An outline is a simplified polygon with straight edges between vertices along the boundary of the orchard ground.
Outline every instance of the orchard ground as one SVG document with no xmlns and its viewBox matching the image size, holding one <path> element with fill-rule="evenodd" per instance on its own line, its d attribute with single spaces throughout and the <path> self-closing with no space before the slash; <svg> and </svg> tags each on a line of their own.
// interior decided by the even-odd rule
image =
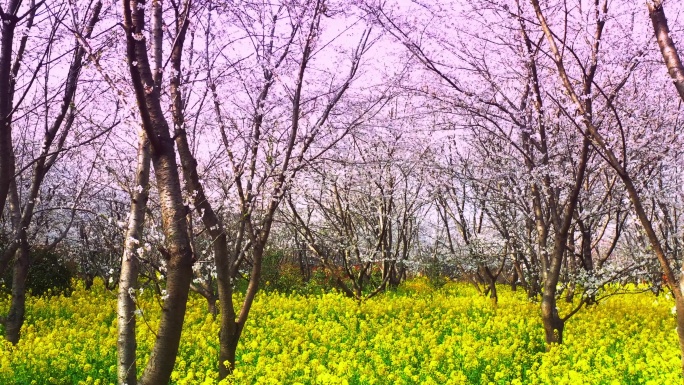
<svg viewBox="0 0 684 385">
<path fill-rule="evenodd" d="M 438 290 L 431 288 L 425 280 L 406 281 L 397 292 L 385 294 L 362 303 L 334 294 L 304 296 L 262 292 L 258 296 L 238 349 L 237 368 L 233 377 L 223 383 L 252 384 L 672 384 L 681 382 L 680 359 L 671 300 L 664 293 L 657 297 L 650 293 L 614 296 L 583 310 L 567 323 L 564 345 L 545 351 L 538 304 L 529 302 L 522 291 L 514 292 L 502 286 L 497 307 L 466 284 L 450 283 Z M 97 284 L 90 290 L 76 289 L 70 297 L 31 297 L 27 304 L 27 318 L 19 344 L 15 348 L 5 342 L 0 350 L 0 384 L 116 384 L 116 295 Z M 197 295 L 190 300 L 179 354 L 172 377 L 174 384 L 215 384 L 218 324 L 206 310 L 206 301 Z M 148 290 L 137 294 L 139 368 L 143 368 L 153 342 L 161 305 L 159 297 Z M 0 306 L 5 312 L 9 305 L 8 298 L 2 298 Z"/>
</svg>

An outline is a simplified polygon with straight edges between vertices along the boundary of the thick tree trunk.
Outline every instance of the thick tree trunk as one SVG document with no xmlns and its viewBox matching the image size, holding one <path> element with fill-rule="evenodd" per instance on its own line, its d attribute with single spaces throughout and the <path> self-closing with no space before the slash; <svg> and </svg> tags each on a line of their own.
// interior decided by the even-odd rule
<svg viewBox="0 0 684 385">
<path fill-rule="evenodd" d="M 149 144 L 145 135 L 142 131 L 139 135 L 137 166 L 135 182 L 136 186 L 131 198 L 131 204 L 129 220 L 121 266 L 117 307 L 118 327 L 117 352 L 118 356 L 117 375 L 120 384 L 135 385 L 137 381 L 136 354 L 137 343 L 135 334 L 136 326 L 136 305 L 134 297 L 136 292 L 139 269 L 139 261 L 137 251 L 141 246 L 149 189 L 150 159 Z"/>
<path fill-rule="evenodd" d="M 5 325 L 6 329 L 6 339 L 13 344 L 18 344 L 20 337 L 20 331 L 24 321 L 26 293 L 26 281 L 29 269 L 29 245 L 25 237 L 21 242 L 20 246 L 16 253 L 16 257 L 14 263 L 12 286 L 12 297 L 10 309 Z"/>
<path fill-rule="evenodd" d="M 155 344 L 147 365 L 140 380 L 141 385 L 168 384 L 174 366 L 179 346 L 191 281 L 193 276 L 192 269 L 193 262 L 191 249 L 187 233 L 186 210 L 183 201 L 173 143 L 166 130 L 166 138 L 163 138 L 160 148 L 152 149 L 152 163 L 154 167 L 161 205 L 162 217 L 162 222 L 168 245 L 169 259 L 167 263 L 167 280 L 166 285 L 167 297 L 164 303 L 159 327 Z"/>
<path fill-rule="evenodd" d="M 556 302 L 557 286 L 559 282 L 561 269 L 565 253 L 569 227 L 569 223 L 565 222 L 568 226 L 564 231 L 560 231 L 554 235 L 554 248 L 550 260 L 551 263 L 546 274 L 547 279 L 543 282 L 541 308 L 542 321 L 545 332 L 545 338 L 547 351 L 550 349 L 552 344 L 562 344 L 563 337 L 564 321 L 559 315 Z M 574 211 L 574 207 L 569 207 L 566 211 L 566 215 L 571 215 Z M 566 216 L 565 220 L 570 220 Z"/>
<path fill-rule="evenodd" d="M 563 340 L 564 320 L 560 318 L 558 311 L 556 299 L 557 291 L 557 287 L 560 277 L 560 272 L 565 252 L 565 247 L 567 240 L 567 233 L 556 233 L 554 241 L 554 251 L 551 259 L 551 263 L 547 277 L 543 284 L 542 293 L 541 308 L 542 322 L 545 333 L 546 350 L 549 351 L 553 344 L 562 344 Z M 574 209 L 573 207 L 569 215 Z"/>
<path fill-rule="evenodd" d="M 489 285 L 490 299 L 493 305 L 497 305 L 498 303 L 498 295 L 495 280 L 492 280 Z"/>
<path fill-rule="evenodd" d="M 392 266 L 392 270 L 389 279 L 389 284 L 390 288 L 395 289 L 397 289 L 401 282 L 403 273 L 401 270 L 403 268 L 401 267 L 398 268 L 396 263 Z"/>
<path fill-rule="evenodd" d="M 3 213 L 10 189 L 10 184 L 14 178 L 15 170 L 15 158 L 13 149 L 12 134 L 12 125 L 11 125 L 13 105 L 13 79 L 11 67 L 12 65 L 15 28 L 18 21 L 17 13 L 22 1 L 20 0 L 11 0 L 4 10 L 2 18 L 2 31 L 0 37 L 0 215 Z"/>
<path fill-rule="evenodd" d="M 553 344 L 562 344 L 563 340 L 564 320 L 559 317 L 558 311 L 556 306 L 555 289 L 545 287 L 541 305 L 542 321 L 545 333 L 545 339 L 547 352 L 551 348 Z"/>
</svg>

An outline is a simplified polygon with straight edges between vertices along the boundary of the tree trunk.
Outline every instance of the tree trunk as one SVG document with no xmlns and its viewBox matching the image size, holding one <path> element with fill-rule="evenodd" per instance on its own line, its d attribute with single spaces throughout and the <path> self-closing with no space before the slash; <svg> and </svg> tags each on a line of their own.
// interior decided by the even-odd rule
<svg viewBox="0 0 684 385">
<path fill-rule="evenodd" d="M 541 308 L 543 325 L 545 332 L 546 351 L 549 351 L 553 344 L 562 344 L 563 338 L 564 321 L 559 316 L 556 305 L 555 292 L 555 288 L 545 288 L 542 298 Z"/>
<path fill-rule="evenodd" d="M 643 206 L 642 201 L 634 184 L 631 178 L 623 169 L 619 168 L 619 163 L 613 161 L 615 158 L 612 152 L 608 153 L 611 164 L 616 170 L 625 184 L 629 196 L 635 209 L 638 218 L 647 236 L 667 280 L 667 282 L 675 298 L 675 302 L 677 326 L 676 330 L 678 335 L 681 357 L 682 372 L 684 375 L 684 297 L 682 289 L 682 285 L 684 285 L 684 268 L 680 272 L 679 280 L 677 281 L 671 266 L 671 262 L 663 250 L 661 243 Z"/>
<path fill-rule="evenodd" d="M 403 273 L 401 269 L 403 268 L 401 267 L 397 268 L 396 262 L 393 266 L 390 277 L 389 278 L 389 284 L 390 288 L 395 289 L 397 289 L 401 282 Z"/>
<path fill-rule="evenodd" d="M 684 287 L 684 269 L 680 270 L 679 285 L 674 279 L 674 274 L 671 268 L 669 260 L 663 251 L 659 240 L 642 206 L 640 197 L 629 175 L 621 169 L 610 149 L 605 149 L 609 156 L 609 162 L 618 173 L 625 183 L 631 200 L 634 205 L 641 223 L 645 230 L 658 259 L 662 269 L 675 298 L 677 321 L 677 332 L 679 340 L 682 364 L 682 372 L 684 375 Z M 669 28 L 663 5 L 663 0 L 647 1 L 647 5 L 659 47 L 667 68 L 681 99 L 684 100 L 684 67 L 672 39 L 669 35 Z M 600 139 L 600 135 L 592 130 L 592 135 Z M 600 142 L 603 148 L 608 148 Z"/>
<path fill-rule="evenodd" d="M 136 306 L 134 295 L 136 293 L 139 270 L 139 262 L 137 253 L 142 237 L 149 190 L 150 161 L 149 144 L 145 135 L 142 131 L 139 136 L 137 168 L 135 181 L 136 185 L 131 198 L 131 206 L 128 226 L 122 259 L 117 306 L 118 328 L 117 351 L 118 356 L 117 375 L 120 384 L 135 385 L 137 381 L 136 356 L 137 343 L 135 334 L 136 326 Z"/>
<path fill-rule="evenodd" d="M 532 252 L 530 262 L 528 268 L 529 274 L 527 278 L 528 283 L 527 292 L 528 299 L 536 299 L 541 293 L 542 288 L 541 288 L 539 268 L 539 261 L 534 252 Z"/>
<path fill-rule="evenodd" d="M 519 275 L 517 270 L 518 269 L 514 267 L 512 274 L 511 283 L 511 287 L 512 291 L 516 292 L 517 291 L 518 283 L 518 279 Z"/>
<path fill-rule="evenodd" d="M 215 320 L 218 314 L 218 310 L 216 305 L 218 299 L 216 294 L 214 293 L 211 281 L 204 281 L 198 286 L 193 283 L 191 286 L 191 290 L 199 294 L 206 299 L 207 303 L 207 312 L 212 315 Z"/>
<path fill-rule="evenodd" d="M 14 263 L 14 267 L 12 289 L 12 299 L 9 314 L 5 323 L 6 331 L 6 339 L 13 344 L 17 344 L 20 338 L 20 330 L 24 321 L 26 293 L 26 280 L 29 269 L 29 246 L 28 242 L 25 238 L 21 240 L 21 244 L 16 253 L 16 258 Z"/>
<path fill-rule="evenodd" d="M 212 315 L 213 319 L 216 319 L 218 314 L 217 301 L 217 299 L 213 297 L 206 297 L 208 309 L 208 313 Z"/>
<path fill-rule="evenodd" d="M 13 81 L 12 71 L 11 69 L 13 57 L 14 36 L 16 25 L 18 21 L 17 13 L 22 2 L 21 0 L 11 0 L 5 7 L 2 18 L 3 22 L 2 30 L 0 38 L 0 216 L 4 211 L 5 205 L 10 189 L 10 183 L 13 181 L 15 172 L 15 158 L 12 139 Z"/>
<path fill-rule="evenodd" d="M 659 47 L 669 73 L 674 83 L 676 90 L 684 101 L 684 66 L 681 61 L 675 45 L 669 34 L 669 29 L 667 20 L 663 6 L 663 0 L 647 1 L 647 6 Z"/>
<path fill-rule="evenodd" d="M 11 14 L 3 14 L 2 45 L 0 56 L 0 215 L 1 217 L 7 195 L 11 193 L 12 221 L 16 235 L 13 242 L 0 260 L 0 275 L 4 272 L 10 253 L 16 254 L 13 275 L 12 300 L 6 324 L 6 339 L 14 344 L 19 341 L 21 328 L 24 320 L 26 295 L 26 281 L 30 266 L 28 233 L 40 193 L 40 187 L 45 177 L 57 159 L 57 152 L 50 154 L 51 147 L 60 128 L 64 128 L 62 136 L 57 142 L 57 149 L 61 149 L 67 134 L 73 123 L 73 115 L 69 115 L 77 86 L 84 52 L 77 43 L 65 83 L 63 101 L 54 120 L 45 133 L 39 157 L 35 161 L 31 182 L 25 205 L 21 209 L 14 178 L 14 157 L 11 139 L 11 110 L 18 64 L 25 48 L 26 36 L 22 37 L 18 49 L 15 66 L 10 72 L 8 61 L 11 61 L 13 32 L 17 21 L 16 10 Z M 102 4 L 98 2 L 94 6 L 90 20 L 84 31 L 84 36 L 89 36 L 98 20 Z M 35 3 L 32 2 L 26 26 L 31 28 L 36 11 Z M 19 7 L 21 1 L 12 1 L 9 8 Z M 7 183 L 8 190 L 4 190 L 5 178 L 11 178 Z M 8 81 L 4 76 L 13 77 Z M 9 51 L 6 45 L 9 41 Z M 4 174 L 9 170 L 10 174 Z"/>
<path fill-rule="evenodd" d="M 219 333 L 220 347 L 220 355 L 219 378 L 226 378 L 235 368 L 237 346 L 242 332 L 242 326 L 235 322 L 226 321 L 226 323 L 222 322 L 222 326 Z"/>
<path fill-rule="evenodd" d="M 567 286 L 565 299 L 567 303 L 572 303 L 574 299 L 576 282 L 575 280 L 575 276 L 577 268 L 576 263 L 575 245 L 574 236 L 574 226 L 568 237 L 568 248 L 566 251 L 566 270 L 567 274 L 566 285 Z M 584 235 L 583 237 L 582 247 L 584 248 Z M 580 224 L 581 230 L 583 228 Z"/>
<path fill-rule="evenodd" d="M 187 234 L 186 211 L 183 200 L 173 142 L 166 131 L 166 136 L 158 149 L 152 148 L 152 163 L 154 167 L 160 198 L 162 213 L 162 222 L 168 245 L 169 259 L 167 263 L 167 298 L 164 302 L 162 314 L 155 344 L 149 360 L 139 383 L 146 385 L 163 384 L 168 383 L 174 366 L 179 346 L 191 281 L 193 276 L 192 268 L 193 262 L 191 248 Z"/>
<path fill-rule="evenodd" d="M 238 266 L 232 266 L 233 260 L 229 251 L 227 236 L 222 222 L 214 210 L 205 194 L 197 169 L 197 162 L 191 151 L 184 126 L 179 82 L 175 79 L 172 83 L 172 92 L 175 101 L 173 109 L 176 138 L 183 174 L 187 184 L 186 188 L 193 197 L 195 208 L 200 216 L 205 228 L 213 239 L 212 246 L 217 276 L 218 298 L 221 317 L 221 325 L 219 335 L 219 380 L 223 379 L 234 370 L 235 358 L 235 351 L 241 328 L 236 326 L 236 314 L 233 303 L 233 288 L 232 284 L 234 279 L 232 269 Z M 213 299 L 214 309 L 213 314 L 216 315 L 215 304 L 215 299 Z M 180 63 L 172 63 L 179 69 Z M 230 345 L 235 341 L 235 346 Z M 228 367 L 224 364 L 228 362 Z"/>
<path fill-rule="evenodd" d="M 497 305 L 498 303 L 498 296 L 496 286 L 496 282 L 495 280 L 491 280 L 489 286 L 490 295 L 490 299 L 493 305 Z"/>
<path fill-rule="evenodd" d="M 91 274 L 86 274 L 84 277 L 85 290 L 89 291 L 94 283 L 94 280 L 95 276 Z"/>
<path fill-rule="evenodd" d="M 233 371 L 235 367 L 236 350 L 243 328 L 257 292 L 260 279 L 264 248 L 263 238 L 268 237 L 268 232 L 271 228 L 269 223 L 262 234 L 262 240 L 254 240 L 256 241 L 252 250 L 253 262 L 251 273 L 248 286 L 239 316 L 237 318 L 232 303 L 232 288 L 228 287 L 226 291 L 229 296 L 223 299 L 230 302 L 230 304 L 221 303 L 221 327 L 219 335 L 220 350 L 219 357 L 219 379 L 223 379 Z"/>
</svg>

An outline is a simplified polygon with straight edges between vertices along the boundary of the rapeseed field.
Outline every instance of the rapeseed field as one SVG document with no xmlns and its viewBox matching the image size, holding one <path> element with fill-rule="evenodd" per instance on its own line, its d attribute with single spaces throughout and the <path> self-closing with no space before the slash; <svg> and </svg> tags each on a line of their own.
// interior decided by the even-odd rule
<svg viewBox="0 0 684 385">
<path fill-rule="evenodd" d="M 423 281 L 409 281 L 396 293 L 389 293 L 359 304 L 338 294 L 308 296 L 259 293 L 238 350 L 237 369 L 228 383 L 245 384 L 637 384 L 657 385 L 681 383 L 679 353 L 671 300 L 648 293 L 614 296 L 581 311 L 566 324 L 565 345 L 545 351 L 538 304 L 528 301 L 524 294 L 502 287 L 497 307 L 465 284 L 450 284 L 439 290 L 433 290 Z M 69 297 L 32 297 L 27 302 L 27 318 L 20 343 L 15 347 L 3 342 L 0 351 L 0 384 L 116 384 L 116 295 L 97 285 L 89 291 L 78 289 Z M 172 378 L 175 384 L 215 384 L 218 325 L 206 311 L 206 303 L 201 297 L 191 297 L 180 351 Z M 139 368 L 143 367 L 153 342 L 160 309 L 159 298 L 149 291 L 137 294 L 141 310 L 138 319 Z M 0 303 L 0 311 L 7 311 L 8 301 L 5 297 Z"/>
</svg>

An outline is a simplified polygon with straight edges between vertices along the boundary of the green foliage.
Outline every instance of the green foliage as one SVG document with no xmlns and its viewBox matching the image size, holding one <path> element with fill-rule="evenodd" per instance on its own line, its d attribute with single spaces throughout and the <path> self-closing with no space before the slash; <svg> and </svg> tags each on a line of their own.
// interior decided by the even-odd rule
<svg viewBox="0 0 684 385">
<path fill-rule="evenodd" d="M 269 287 L 283 293 L 301 293 L 305 291 L 306 285 L 305 280 L 298 266 L 289 263 L 287 264 L 282 264 L 278 270 L 278 275 Z"/>
<path fill-rule="evenodd" d="M 428 263 L 425 269 L 425 275 L 428 279 L 431 286 L 438 289 L 444 286 L 448 281 L 447 277 L 442 274 L 442 268 L 439 260 L 431 259 Z"/>
<path fill-rule="evenodd" d="M 287 294 L 302 294 L 306 295 L 315 294 L 321 294 L 332 291 L 334 283 L 331 277 L 322 269 L 318 268 L 314 268 L 308 281 L 302 272 L 299 266 L 288 262 L 284 262 L 285 253 L 281 250 L 269 250 L 264 255 L 262 265 L 262 273 L 260 281 L 260 287 L 267 292 L 277 292 Z"/>
<path fill-rule="evenodd" d="M 74 275 L 72 271 L 64 262 L 60 255 L 52 251 L 47 251 L 39 249 L 32 249 L 30 255 L 30 263 L 26 286 L 28 292 L 36 296 L 47 295 L 69 295 L 72 290 L 72 279 Z M 8 293 L 12 290 L 12 280 L 13 266 L 9 266 L 5 274 L 2 278 L 3 286 Z"/>
<path fill-rule="evenodd" d="M 268 291 L 277 289 L 277 283 L 280 278 L 280 264 L 285 254 L 280 250 L 265 250 L 263 257 L 260 283 L 260 287 Z"/>
<path fill-rule="evenodd" d="M 307 289 L 309 294 L 319 294 L 331 292 L 335 287 L 335 283 L 333 278 L 328 272 L 321 268 L 317 268 L 312 271 L 310 279 L 307 285 Z"/>
</svg>

